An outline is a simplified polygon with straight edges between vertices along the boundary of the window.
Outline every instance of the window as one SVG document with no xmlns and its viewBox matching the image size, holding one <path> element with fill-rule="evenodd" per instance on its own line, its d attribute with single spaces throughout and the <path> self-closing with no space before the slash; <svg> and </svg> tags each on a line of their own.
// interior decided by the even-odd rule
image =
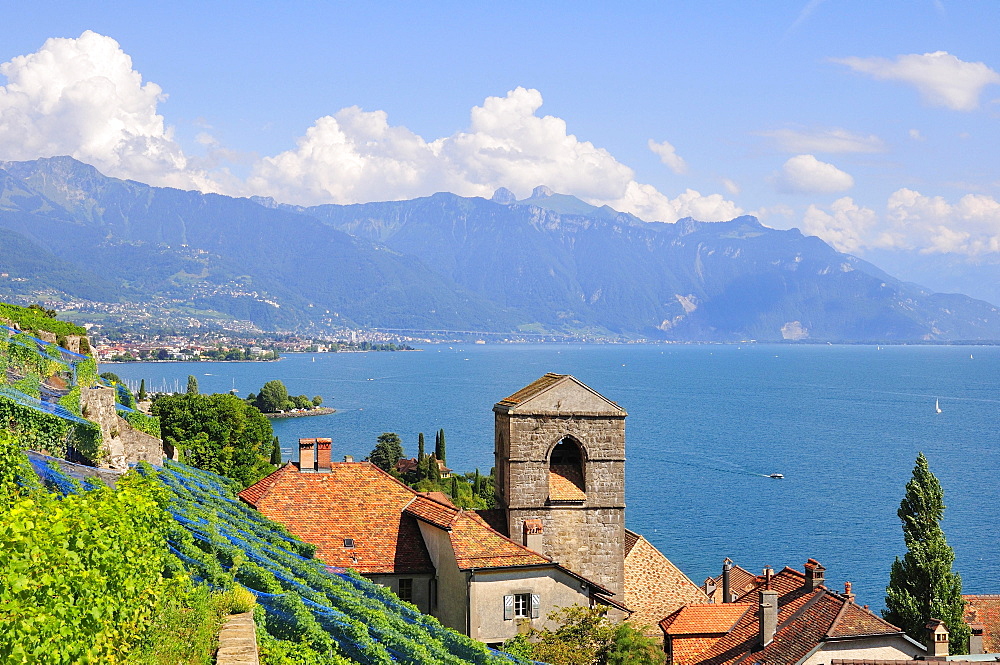
<svg viewBox="0 0 1000 665">
<path fill-rule="evenodd" d="M 540 597 L 538 594 L 526 593 L 521 593 L 504 596 L 504 620 L 527 618 L 538 618 L 540 610 Z"/>
<path fill-rule="evenodd" d="M 402 600 L 408 602 L 412 602 L 413 596 L 413 578 L 403 578 L 398 580 L 398 587 L 397 596 Z"/>
<path fill-rule="evenodd" d="M 355 546 L 355 542 L 353 538 L 344 538 L 343 541 L 343 546 L 346 548 L 354 548 Z"/>
</svg>

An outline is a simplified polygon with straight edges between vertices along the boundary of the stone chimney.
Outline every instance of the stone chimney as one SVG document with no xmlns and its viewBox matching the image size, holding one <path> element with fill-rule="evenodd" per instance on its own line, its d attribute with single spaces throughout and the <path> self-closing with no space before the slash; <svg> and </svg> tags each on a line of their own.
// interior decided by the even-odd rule
<svg viewBox="0 0 1000 665">
<path fill-rule="evenodd" d="M 778 596 L 777 591 L 767 589 L 760 591 L 760 603 L 758 613 L 758 618 L 760 627 L 759 634 L 761 644 L 761 648 L 765 647 L 773 641 L 777 626 L 778 604 Z"/>
<path fill-rule="evenodd" d="M 825 568 L 819 562 L 811 558 L 805 563 L 805 586 L 808 591 L 813 591 L 825 583 Z"/>
<path fill-rule="evenodd" d="M 845 588 L 844 597 L 850 602 L 854 601 L 855 596 L 852 592 L 852 583 L 849 581 L 845 581 Z"/>
<path fill-rule="evenodd" d="M 315 465 L 316 463 L 315 457 L 316 439 L 299 439 L 299 468 L 301 473 L 313 473 L 316 469 Z"/>
<path fill-rule="evenodd" d="M 328 438 L 316 438 L 317 462 L 317 471 L 321 473 L 331 473 L 331 455 L 332 439 Z"/>
<path fill-rule="evenodd" d="M 723 563 L 722 578 L 722 602 L 727 603 L 732 602 L 731 591 L 731 582 L 730 577 L 732 565 L 732 561 L 730 559 L 726 558 Z"/>
<path fill-rule="evenodd" d="M 974 615 L 969 623 L 970 631 L 969 646 L 968 651 L 970 655 L 982 654 L 986 653 L 983 642 L 983 635 L 984 627 L 982 623 L 977 622 Z"/>
<path fill-rule="evenodd" d="M 543 525 L 541 519 L 526 519 L 523 523 L 523 542 L 524 546 L 534 551 L 541 553 L 543 546 Z"/>
<path fill-rule="evenodd" d="M 766 566 L 763 570 L 764 589 L 770 589 L 771 581 L 773 577 L 773 570 L 770 566 Z"/>
<path fill-rule="evenodd" d="M 931 618 L 925 627 L 927 632 L 926 636 L 928 652 L 927 656 L 936 658 L 949 656 L 949 632 L 944 622 L 938 619 Z"/>
<path fill-rule="evenodd" d="M 353 463 L 354 459 L 352 455 L 345 455 L 344 458 L 344 462 L 347 463 Z"/>
</svg>

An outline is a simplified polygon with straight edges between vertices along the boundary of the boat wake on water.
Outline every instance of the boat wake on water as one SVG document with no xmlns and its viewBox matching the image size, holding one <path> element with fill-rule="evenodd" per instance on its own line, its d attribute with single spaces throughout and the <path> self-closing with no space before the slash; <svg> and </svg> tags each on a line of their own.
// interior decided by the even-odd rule
<svg viewBox="0 0 1000 665">
<path fill-rule="evenodd" d="M 756 477 L 775 478 L 783 478 L 783 474 L 766 474 L 745 469 L 740 467 L 732 468 L 724 468 L 721 466 L 716 466 L 709 464 L 693 462 L 687 462 L 675 460 L 659 460 L 664 463 L 687 466 L 726 473 Z"/>
</svg>

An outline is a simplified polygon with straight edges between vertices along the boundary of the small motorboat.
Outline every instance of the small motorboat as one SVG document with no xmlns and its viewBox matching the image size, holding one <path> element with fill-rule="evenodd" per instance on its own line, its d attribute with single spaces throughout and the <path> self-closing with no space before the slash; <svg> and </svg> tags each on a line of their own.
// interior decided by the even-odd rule
<svg viewBox="0 0 1000 665">
<path fill-rule="evenodd" d="M 768 475 L 769 478 L 778 479 L 782 479 L 784 478 L 783 474 L 779 473 L 773 473 Z"/>
</svg>

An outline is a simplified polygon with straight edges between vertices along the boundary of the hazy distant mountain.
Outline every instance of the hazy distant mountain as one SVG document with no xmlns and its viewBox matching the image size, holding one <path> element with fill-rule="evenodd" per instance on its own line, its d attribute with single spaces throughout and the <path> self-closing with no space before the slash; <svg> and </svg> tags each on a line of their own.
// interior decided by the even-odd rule
<svg viewBox="0 0 1000 665">
<path fill-rule="evenodd" d="M 925 285 L 932 290 L 949 293 L 961 293 L 1000 306 L 1000 255 L 994 253 L 975 257 L 952 253 L 923 253 L 917 250 L 869 250 L 864 255 L 871 261 L 879 265 L 900 279 Z"/>
<path fill-rule="evenodd" d="M 539 187 L 523 202 L 502 190 L 491 200 L 443 194 L 407 201 L 306 208 L 280 205 L 268 199 L 241 199 L 161 188 L 110 178 L 68 157 L 0 164 L 0 270 L 27 281 L 0 280 L 0 294 L 53 289 L 94 300 L 167 298 L 196 317 L 198 309 L 225 312 L 273 329 L 346 323 L 387 328 L 502 331 L 518 330 L 606 333 L 679 340 L 802 339 L 841 340 L 1000 339 L 1000 311 L 989 304 L 958 295 L 941 295 L 895 279 L 868 263 L 837 252 L 817 238 L 763 227 L 752 216 L 721 223 L 651 223 Z"/>
</svg>

